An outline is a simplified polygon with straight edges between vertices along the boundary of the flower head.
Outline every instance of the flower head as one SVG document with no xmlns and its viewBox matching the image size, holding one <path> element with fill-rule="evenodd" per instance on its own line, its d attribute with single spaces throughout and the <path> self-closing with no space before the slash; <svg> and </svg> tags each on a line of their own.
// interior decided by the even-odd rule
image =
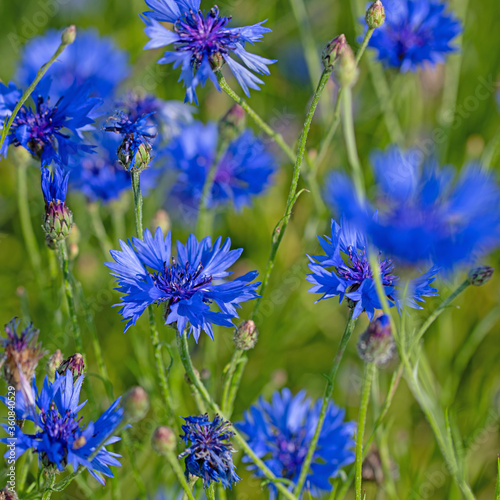
<svg viewBox="0 0 500 500">
<path fill-rule="evenodd" d="M 444 61 L 445 55 L 455 50 L 451 45 L 452 40 L 462 31 L 460 23 L 453 15 L 445 12 L 446 4 L 432 0 L 384 0 L 385 12 L 385 23 L 375 30 L 368 45 L 378 50 L 378 58 L 388 66 L 396 67 L 403 72 L 416 70 L 425 63 L 434 64 Z"/>
<path fill-rule="evenodd" d="M 347 296 L 353 306 L 353 318 L 365 311 L 371 321 L 376 309 L 382 309 L 377 293 L 368 255 L 368 247 L 366 237 L 343 217 L 341 226 L 332 220 L 331 231 L 331 237 L 318 238 L 321 246 L 326 255 L 321 255 L 310 257 L 309 268 L 313 274 L 308 275 L 307 280 L 314 285 L 308 292 L 324 294 L 319 300 L 339 296 L 340 302 Z M 423 309 L 417 302 L 425 302 L 423 298 L 437 295 L 437 290 L 429 285 L 434 281 L 438 268 L 432 268 L 426 273 L 410 281 L 406 291 L 406 297 L 402 297 L 402 291 L 398 289 L 397 285 L 399 278 L 394 272 L 394 265 L 391 258 L 385 258 L 379 253 L 378 260 L 380 274 L 385 293 L 391 306 L 395 305 L 399 308 L 405 303 L 408 307 Z"/>
<path fill-rule="evenodd" d="M 276 476 L 285 478 L 296 484 L 320 415 L 322 399 L 313 402 L 305 396 L 305 390 L 293 396 L 290 390 L 285 388 L 280 392 L 274 392 L 270 403 L 262 399 L 244 413 L 244 421 L 236 424 L 236 427 L 248 436 L 248 444 Z M 311 472 L 307 475 L 306 486 L 313 496 L 319 496 L 322 491 L 329 491 L 332 487 L 329 479 L 337 476 L 341 468 L 352 463 L 355 459 L 353 454 L 355 424 L 351 422 L 344 422 L 345 411 L 337 407 L 333 402 L 328 402 L 325 419 L 311 464 Z M 263 477 L 261 471 L 251 464 L 249 468 L 259 477 Z M 271 500 L 276 498 L 276 489 L 271 486 L 270 495 Z M 249 458 L 245 457 L 244 462 L 251 463 Z"/>
<path fill-rule="evenodd" d="M 123 293 L 121 315 L 128 320 L 125 331 L 136 322 L 139 317 L 149 305 L 165 303 L 165 324 L 175 324 L 180 335 L 188 326 L 188 336 L 193 334 L 197 342 L 202 329 L 213 339 L 212 324 L 233 327 L 232 319 L 238 317 L 236 309 L 240 303 L 257 297 L 256 289 L 259 283 L 250 283 L 258 275 L 255 270 L 231 281 L 223 281 L 231 273 L 226 270 L 239 258 L 243 250 L 230 250 L 231 241 L 228 237 L 223 245 L 220 236 L 213 245 L 209 236 L 199 242 L 194 235 L 190 235 L 186 245 L 177 241 L 177 259 L 172 254 L 171 236 L 169 232 L 165 239 L 159 226 L 153 236 L 147 228 L 144 233 L 144 240 L 134 238 L 127 243 L 120 241 L 122 251 L 111 250 L 111 254 L 115 262 L 106 263 L 119 286 L 117 290 Z M 217 312 L 211 310 L 212 303 L 221 310 Z"/>
<path fill-rule="evenodd" d="M 263 192 L 268 184 L 271 176 L 276 168 L 276 160 L 261 140 L 255 137 L 251 131 L 246 131 L 230 143 L 225 153 L 218 163 L 208 207 L 213 207 L 230 202 L 238 209 L 250 204 L 252 197 Z M 172 140 L 166 149 L 169 162 L 179 173 L 178 180 L 173 189 L 173 194 L 181 201 L 183 206 L 196 212 L 199 206 L 206 178 L 216 155 L 218 136 L 217 126 L 212 123 L 205 125 L 199 122 L 195 122 L 184 129 L 182 133 Z"/>
<path fill-rule="evenodd" d="M 384 314 L 370 322 L 369 326 L 360 337 L 358 344 L 358 353 L 362 360 L 368 363 L 374 363 L 378 366 L 383 366 L 393 359 L 396 352 L 396 344 L 392 332 L 389 317 Z"/>
<path fill-rule="evenodd" d="M 31 323 L 18 334 L 17 330 L 20 320 L 14 317 L 10 322 L 5 325 L 5 331 L 8 338 L 0 338 L 0 345 L 4 351 L 0 359 L 0 368 L 3 364 L 3 374 L 7 384 L 14 387 L 17 391 L 21 390 L 26 383 L 30 384 L 39 361 L 45 354 L 38 340 L 39 331 L 33 327 Z"/>
<path fill-rule="evenodd" d="M 46 242 L 50 248 L 54 249 L 57 242 L 65 239 L 69 234 L 71 230 L 73 222 L 72 213 L 66 205 L 65 200 L 67 192 L 69 173 L 65 173 L 60 167 L 55 167 L 52 172 L 47 168 L 42 168 L 41 173 L 41 186 L 45 202 L 44 230 L 46 237 Z"/>
<path fill-rule="evenodd" d="M 221 483 L 224 488 L 231 488 L 232 484 L 241 480 L 235 472 L 232 457 L 233 450 L 230 440 L 234 435 L 230 428 L 230 422 L 222 420 L 217 414 L 212 422 L 210 421 L 207 414 L 203 415 L 183 418 L 186 423 L 181 426 L 184 433 L 181 437 L 185 443 L 190 445 L 178 458 L 185 458 L 185 474 L 188 479 L 190 474 L 203 478 L 203 485 L 206 489 L 212 482 Z"/>
<path fill-rule="evenodd" d="M 130 73 L 127 52 L 117 48 L 112 38 L 105 36 L 101 37 L 97 31 L 93 29 L 79 31 L 74 43 L 66 48 L 59 56 L 56 63 L 52 65 L 43 79 L 41 85 L 48 80 L 52 80 L 51 89 L 54 96 L 62 97 L 73 84 L 80 85 L 87 83 L 93 96 L 105 98 L 113 94 L 116 88 Z M 61 39 L 60 31 L 50 30 L 44 34 L 31 39 L 24 47 L 21 56 L 21 60 L 17 72 L 17 80 L 24 86 L 28 86 L 35 78 L 41 63 L 49 60 L 59 46 Z"/>
<path fill-rule="evenodd" d="M 85 427 L 78 413 L 85 404 L 78 404 L 83 380 L 83 375 L 73 381 L 73 376 L 69 370 L 64 377 L 55 373 L 55 380 L 52 384 L 46 376 L 40 394 L 33 379 L 34 404 L 30 411 L 29 405 L 22 393 L 16 393 L 15 413 L 18 418 L 33 421 L 37 430 L 33 433 L 24 433 L 17 425 L 15 430 L 16 446 L 16 460 L 26 451 L 30 449 L 39 455 L 41 463 L 46 467 L 52 467 L 54 471 L 62 471 L 70 464 L 75 472 L 81 466 L 86 468 L 100 483 L 104 484 L 103 476 L 114 477 L 109 466 L 121 466 L 117 459 L 118 455 L 107 450 L 106 446 L 121 439 L 113 435 L 123 418 L 123 410 L 118 407 L 119 399 L 114 402 L 99 418 L 96 422 L 91 422 Z M 10 438 L 3 438 L 2 442 L 7 443 Z M 7 404 L 6 398 L 2 398 L 3 403 Z"/>
<path fill-rule="evenodd" d="M 49 85 L 39 91 L 34 108 L 23 105 L 14 120 L 0 154 L 5 156 L 9 145 L 22 146 L 41 161 L 42 167 L 47 166 L 54 162 L 59 165 L 67 165 L 69 156 L 82 152 L 92 152 L 92 147 L 82 143 L 83 138 L 82 131 L 91 129 L 92 120 L 91 113 L 100 103 L 100 99 L 89 98 L 90 88 L 88 83 L 80 86 L 73 85 L 53 106 L 49 94 Z M 13 96 L 20 96 L 21 90 L 16 91 L 14 84 L 10 83 L 8 87 L 0 82 L 0 125 L 3 125 L 14 109 L 16 102 Z"/>
<path fill-rule="evenodd" d="M 327 198 L 345 217 L 371 240 L 377 248 L 395 258 L 411 263 L 431 261 L 440 268 L 449 269 L 457 265 L 469 263 L 500 245 L 500 189 L 493 173 L 483 169 L 477 164 L 468 164 L 456 177 L 455 168 L 448 166 L 440 169 L 434 159 L 423 163 L 417 150 L 402 151 L 396 147 L 391 147 L 385 152 L 377 152 L 372 155 L 372 162 L 375 168 L 377 217 L 373 218 L 374 206 L 359 203 L 350 180 L 342 175 L 332 176 L 327 187 Z"/>
<path fill-rule="evenodd" d="M 214 72 L 226 62 L 247 96 L 249 96 L 249 88 L 259 90 L 258 85 L 264 83 L 251 72 L 269 75 L 268 65 L 277 62 L 245 51 L 245 42 L 253 44 L 261 39 L 270 29 L 262 27 L 263 22 L 250 26 L 238 28 L 227 28 L 231 18 L 219 15 L 219 7 L 215 6 L 207 12 L 200 10 L 200 0 L 145 0 L 151 10 L 144 13 L 142 17 L 146 25 L 145 31 L 150 39 L 144 49 L 150 49 L 173 45 L 175 51 L 166 51 L 164 55 L 158 62 L 162 64 L 173 63 L 175 67 L 181 66 L 181 78 L 186 88 L 186 101 L 198 103 L 195 89 L 199 85 L 203 86 L 209 78 L 219 88 Z M 173 23 L 172 30 L 165 28 L 161 22 Z M 235 55 L 243 62 L 245 66 L 235 61 L 230 55 Z"/>
</svg>

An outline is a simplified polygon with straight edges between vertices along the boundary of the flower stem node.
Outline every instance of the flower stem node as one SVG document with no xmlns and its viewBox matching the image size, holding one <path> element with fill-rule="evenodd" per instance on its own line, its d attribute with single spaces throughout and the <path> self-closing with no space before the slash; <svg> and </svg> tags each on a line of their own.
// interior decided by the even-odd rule
<svg viewBox="0 0 500 500">
<path fill-rule="evenodd" d="M 59 366 L 63 363 L 64 359 L 62 352 L 58 348 L 49 358 L 47 364 L 46 371 L 49 378 L 53 383 L 55 376 L 55 374 Z"/>
<path fill-rule="evenodd" d="M 229 143 L 241 135 L 245 128 L 246 124 L 246 114 L 243 108 L 238 104 L 234 104 L 231 108 L 219 122 L 219 133 L 220 141 Z"/>
<path fill-rule="evenodd" d="M 351 47 L 346 43 L 339 55 L 339 63 L 336 67 L 336 74 L 338 83 L 342 88 L 347 87 L 352 87 L 357 81 L 359 72 L 358 70 L 354 53 Z"/>
<path fill-rule="evenodd" d="M 122 398 L 121 405 L 124 410 L 124 416 L 125 420 L 131 423 L 137 422 L 143 419 L 149 411 L 150 405 L 149 397 L 146 391 L 140 386 L 134 386 L 126 392 Z"/>
<path fill-rule="evenodd" d="M 159 426 L 155 431 L 152 437 L 152 447 L 158 454 L 163 455 L 174 452 L 176 449 L 176 442 L 177 440 L 174 431 L 170 428 L 166 426 Z"/>
<path fill-rule="evenodd" d="M 385 10 L 383 5 L 380 0 L 376 0 L 366 11 L 365 20 L 367 25 L 369 29 L 375 29 L 380 27 L 384 24 L 385 20 Z"/>
<path fill-rule="evenodd" d="M 237 349 L 244 351 L 253 349 L 258 339 L 258 331 L 255 324 L 253 320 L 247 320 L 239 325 L 234 334 L 233 340 Z"/>
<path fill-rule="evenodd" d="M 76 38 L 76 34 L 77 32 L 76 27 L 75 25 L 71 25 L 62 32 L 61 37 L 61 43 L 66 46 L 69 45 L 73 44 Z"/>
<path fill-rule="evenodd" d="M 395 342 L 392 334 L 389 316 L 383 315 L 371 322 L 366 331 L 361 335 L 357 346 L 359 355 L 363 361 L 370 363 L 374 363 L 378 366 L 383 366 L 393 359 L 395 354 L 396 348 Z"/>
<path fill-rule="evenodd" d="M 68 370 L 72 373 L 73 377 L 80 377 L 85 371 L 85 365 L 83 356 L 79 353 L 76 353 L 66 359 L 61 363 L 57 369 L 59 375 L 65 376 Z"/>
<path fill-rule="evenodd" d="M 46 242 L 49 248 L 55 249 L 57 242 L 62 241 L 69 236 L 73 223 L 73 218 L 72 213 L 66 205 L 65 203 L 58 200 L 53 200 L 46 207 L 43 228 L 45 235 Z"/>
<path fill-rule="evenodd" d="M 343 33 L 332 40 L 323 48 L 322 55 L 322 59 L 323 65 L 326 70 L 333 70 L 334 65 L 347 44 L 346 38 Z"/>
<path fill-rule="evenodd" d="M 494 268 L 487 266 L 482 266 L 473 269 L 469 271 L 468 276 L 469 284 L 473 286 L 481 286 L 487 283 L 491 278 L 494 272 Z"/>
</svg>

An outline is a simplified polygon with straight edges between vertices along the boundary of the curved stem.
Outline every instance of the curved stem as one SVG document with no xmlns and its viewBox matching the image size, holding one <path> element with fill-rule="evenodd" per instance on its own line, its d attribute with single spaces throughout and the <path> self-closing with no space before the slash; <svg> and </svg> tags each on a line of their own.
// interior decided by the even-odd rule
<svg viewBox="0 0 500 500">
<path fill-rule="evenodd" d="M 223 388 L 221 403 L 221 407 L 223 412 L 230 417 L 232 412 L 229 409 L 229 396 L 234 380 L 233 378 L 238 364 L 242 358 L 244 353 L 241 349 L 235 349 L 232 356 L 229 366 L 225 375 L 225 380 Z"/>
<path fill-rule="evenodd" d="M 312 459 L 314 455 L 321 432 L 326 416 L 327 409 L 334 390 L 336 376 L 347 345 L 354 329 L 356 321 L 352 316 L 352 310 L 351 310 L 343 335 L 339 344 L 329 376 L 322 402 L 320 413 L 314 434 L 309 446 L 308 451 L 303 463 L 298 481 L 294 491 L 295 495 L 299 497 L 304 486 Z"/>
<path fill-rule="evenodd" d="M 194 368 L 189 352 L 187 341 L 187 335 L 185 331 L 183 335 L 177 335 L 177 341 L 181 360 L 187 375 L 195 388 L 211 410 L 220 415 L 221 418 L 228 420 L 220 408 L 211 397 Z M 265 464 L 256 454 L 236 428 L 233 426 L 234 438 L 254 463 L 262 472 L 267 479 L 272 482 L 275 487 L 282 493 L 282 495 L 290 500 L 297 500 L 295 496 L 285 487 Z"/>
<path fill-rule="evenodd" d="M 361 402 L 359 411 L 358 422 L 358 426 L 356 436 L 355 481 L 355 496 L 356 500 L 362 500 L 362 474 L 363 452 L 363 440 L 370 394 L 371 385 L 375 371 L 375 363 L 367 363 L 365 366 L 362 388 Z"/>
<path fill-rule="evenodd" d="M 64 240 L 58 242 L 57 245 L 62 271 L 65 291 L 73 332 L 75 340 L 77 351 L 83 355 L 84 355 L 83 348 L 83 343 L 75 305 L 74 292 L 71 282 L 71 275 L 69 269 L 69 262 L 66 243 Z"/>
</svg>

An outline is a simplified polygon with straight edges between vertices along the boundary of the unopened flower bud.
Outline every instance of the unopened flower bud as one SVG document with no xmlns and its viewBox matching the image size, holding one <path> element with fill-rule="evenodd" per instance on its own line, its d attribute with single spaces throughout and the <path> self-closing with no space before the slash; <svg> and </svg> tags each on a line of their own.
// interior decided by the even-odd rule
<svg viewBox="0 0 500 500">
<path fill-rule="evenodd" d="M 151 226 L 155 228 L 160 227 L 165 235 L 171 229 L 171 221 L 168 213 L 165 210 L 161 209 L 156 212 L 152 222 Z"/>
<path fill-rule="evenodd" d="M 121 401 L 121 405 L 124 410 L 124 419 L 132 423 L 137 422 L 144 418 L 148 412 L 150 405 L 149 396 L 143 388 L 139 386 L 135 386 L 128 390 L 123 396 Z"/>
<path fill-rule="evenodd" d="M 255 324 L 252 320 L 247 320 L 239 325 L 236 330 L 233 338 L 236 348 L 244 351 L 249 350 L 254 348 L 258 338 L 258 331 Z"/>
<path fill-rule="evenodd" d="M 45 235 L 46 242 L 49 248 L 54 249 L 56 248 L 56 243 L 67 238 L 71 231 L 73 223 L 73 218 L 72 213 L 66 205 L 65 202 L 61 202 L 59 199 L 55 201 L 51 201 L 46 207 L 43 228 Z"/>
<path fill-rule="evenodd" d="M 61 375 L 66 375 L 68 369 L 72 373 L 74 377 L 78 377 L 82 375 L 85 371 L 85 365 L 83 356 L 79 353 L 75 353 L 75 354 L 69 357 L 61 363 L 61 365 L 57 368 L 57 372 Z"/>
<path fill-rule="evenodd" d="M 51 381 L 54 381 L 55 377 L 55 373 L 64 360 L 62 353 L 58 348 L 50 357 L 47 363 L 46 367 L 46 371 L 48 376 Z"/>
<path fill-rule="evenodd" d="M 243 108 L 239 105 L 235 103 L 221 120 L 218 127 L 220 140 L 226 142 L 230 142 L 239 136 L 244 131 L 246 123 L 246 114 Z"/>
<path fill-rule="evenodd" d="M 494 268 L 487 266 L 482 266 L 473 269 L 469 271 L 468 276 L 469 284 L 475 286 L 481 286 L 488 282 L 491 278 L 494 272 Z"/>
<path fill-rule="evenodd" d="M 332 40 L 323 48 L 322 55 L 322 60 L 324 68 L 328 70 L 333 70 L 334 65 L 337 60 L 347 44 L 346 38 L 343 33 Z"/>
<path fill-rule="evenodd" d="M 358 70 L 354 53 L 351 48 L 347 43 L 341 52 L 340 51 L 338 64 L 336 66 L 336 74 L 338 83 L 342 87 L 350 87 L 354 85 L 357 80 L 358 76 Z"/>
<path fill-rule="evenodd" d="M 392 334 L 389 316 L 383 315 L 371 322 L 366 331 L 361 335 L 357 345 L 359 355 L 363 361 L 370 363 L 374 363 L 379 366 L 385 365 L 394 357 L 396 347 L 394 339 Z"/>
<path fill-rule="evenodd" d="M 381 0 L 377 0 L 366 10 L 365 20 L 367 25 L 369 29 L 375 29 L 380 27 L 384 24 L 385 20 L 385 10 Z"/>
<path fill-rule="evenodd" d="M 152 437 L 151 443 L 153 448 L 158 454 L 162 455 L 176 451 L 176 442 L 177 440 L 175 434 L 171 428 L 164 426 L 159 426 L 155 431 Z"/>
<path fill-rule="evenodd" d="M 61 35 L 61 40 L 62 44 L 67 45 L 73 44 L 76 38 L 76 25 L 72 25 L 65 29 Z"/>
</svg>

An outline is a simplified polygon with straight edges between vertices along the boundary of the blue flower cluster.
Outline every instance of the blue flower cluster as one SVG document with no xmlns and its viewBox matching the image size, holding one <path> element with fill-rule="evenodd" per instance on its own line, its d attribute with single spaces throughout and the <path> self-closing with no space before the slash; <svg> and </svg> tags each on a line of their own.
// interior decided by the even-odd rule
<svg viewBox="0 0 500 500">
<path fill-rule="evenodd" d="M 373 217 L 375 207 L 359 202 L 350 179 L 343 175 L 332 175 L 327 186 L 327 198 L 352 224 L 381 250 L 395 258 L 411 263 L 428 262 L 447 270 L 461 264 L 470 264 L 476 259 L 500 245 L 500 188 L 493 173 L 474 163 L 467 165 L 458 175 L 451 165 L 440 168 L 434 158 L 423 163 L 421 153 L 416 150 L 402 151 L 396 147 L 391 147 L 385 152 L 377 152 L 372 155 L 377 192 L 376 197 L 377 217 Z"/>
<path fill-rule="evenodd" d="M 120 466 L 117 454 L 107 450 L 106 446 L 116 442 L 121 439 L 112 435 L 121 423 L 124 411 L 118 407 L 119 398 L 102 414 L 96 422 L 90 422 L 84 428 L 78 414 L 86 403 L 78 404 L 84 376 L 80 376 L 74 382 L 72 373 L 68 370 L 64 377 L 56 373 L 54 383 L 45 378 L 41 392 L 39 392 L 33 379 L 34 403 L 27 400 L 20 391 L 16 395 L 15 413 L 18 419 L 23 419 L 33 422 L 36 428 L 34 433 L 24 431 L 16 425 L 15 431 L 16 447 L 16 459 L 30 449 L 39 455 L 41 462 L 47 467 L 51 467 L 62 472 L 70 464 L 75 472 L 80 466 L 86 468 L 101 484 L 105 484 L 103 476 L 114 477 L 109 466 Z M 2 442 L 7 443 L 10 438 L 2 438 Z M 3 403 L 7 405 L 7 398 L 2 398 Z M 2 425 L 7 431 L 7 424 Z"/>
<path fill-rule="evenodd" d="M 258 403 L 245 412 L 243 421 L 235 425 L 248 437 L 248 442 L 257 455 L 277 477 L 282 477 L 296 484 L 319 418 L 322 402 L 321 398 L 313 403 L 302 390 L 294 397 L 289 389 L 284 389 L 280 392 L 274 392 L 270 403 L 261 398 Z M 341 468 L 352 463 L 354 459 L 353 451 L 355 426 L 355 422 L 344 422 L 345 410 L 338 408 L 333 402 L 329 402 L 326 412 L 326 416 L 311 464 L 311 472 L 307 475 L 306 486 L 314 497 L 320 496 L 322 492 L 329 491 L 333 488 L 329 480 L 338 475 Z M 263 477 L 261 470 L 250 464 L 249 468 L 259 477 Z M 270 486 L 270 500 L 277 498 L 275 486 Z M 251 458 L 245 457 L 244 461 L 251 464 Z"/>
<path fill-rule="evenodd" d="M 445 13 L 446 3 L 431 0 L 384 0 L 385 14 L 385 23 L 374 31 L 368 45 L 378 50 L 378 58 L 388 66 L 397 68 L 402 72 L 415 71 L 426 63 L 433 65 L 444 61 L 445 55 L 455 50 L 451 43 L 462 31 L 460 22 L 451 14 Z"/>
<path fill-rule="evenodd" d="M 145 31 L 150 39 L 144 49 L 153 49 L 173 44 L 175 51 L 166 51 L 158 62 L 162 64 L 173 63 L 175 68 L 181 66 L 181 78 L 186 88 L 186 101 L 198 103 L 196 89 L 197 85 L 204 86 L 208 78 L 219 88 L 214 71 L 226 63 L 248 97 L 250 88 L 260 90 L 258 85 L 264 83 L 251 72 L 269 75 L 268 65 L 277 61 L 250 53 L 245 48 L 245 43 L 253 44 L 261 39 L 270 29 L 262 27 L 263 22 L 250 26 L 238 28 L 227 28 L 231 18 L 220 16 L 218 7 L 214 6 L 209 12 L 200 11 L 200 0 L 146 0 L 146 4 L 151 10 L 144 13 L 142 17 L 146 25 Z M 245 65 L 240 64 L 229 55 L 235 54 Z M 173 29 L 169 30 L 160 23 L 173 24 Z"/>
<path fill-rule="evenodd" d="M 127 243 L 120 241 L 121 251 L 112 250 L 111 254 L 115 262 L 106 263 L 119 286 L 117 290 L 123 293 L 121 315 L 128 320 L 125 331 L 134 324 L 148 305 L 165 303 L 165 324 L 175 325 L 181 336 L 186 328 L 188 336 L 193 334 L 197 343 L 202 329 L 213 340 L 213 324 L 232 327 L 232 319 L 238 317 L 236 308 L 242 303 L 257 297 L 256 289 L 260 283 L 252 283 L 258 272 L 253 271 L 231 281 L 222 280 L 231 274 L 227 270 L 240 256 L 243 250 L 230 250 L 231 241 L 228 237 L 222 246 L 222 239 L 218 238 L 212 246 L 210 237 L 203 238 L 199 243 L 194 235 L 190 235 L 186 245 L 177 241 L 177 259 L 172 255 L 171 234 L 164 237 L 161 228 L 157 228 L 154 237 L 147 228 L 144 233 L 144 240 L 135 237 Z M 221 312 L 213 312 L 210 307 L 213 302 Z"/>
</svg>

